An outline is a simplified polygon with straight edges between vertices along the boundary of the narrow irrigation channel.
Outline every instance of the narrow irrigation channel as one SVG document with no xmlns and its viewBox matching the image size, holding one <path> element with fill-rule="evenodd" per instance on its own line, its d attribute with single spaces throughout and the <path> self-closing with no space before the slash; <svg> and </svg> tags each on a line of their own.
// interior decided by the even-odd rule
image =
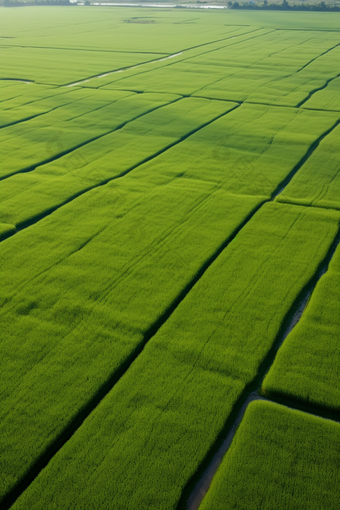
<svg viewBox="0 0 340 510">
<path fill-rule="evenodd" d="M 279 349 L 289 334 L 299 322 L 308 304 L 310 298 L 319 280 L 327 271 L 334 254 L 340 242 L 340 229 L 332 244 L 326 257 L 319 267 L 313 278 L 301 292 L 286 318 L 277 337 L 275 342 L 262 363 L 255 379 L 248 387 L 236 405 L 225 425 L 224 430 L 204 462 L 200 471 L 188 485 L 178 506 L 178 510 L 197 510 L 206 494 L 221 463 L 231 444 L 244 415 L 249 403 L 255 400 L 263 400 L 275 402 L 290 408 L 299 410 L 327 419 L 339 421 L 338 416 L 334 413 L 319 409 L 314 406 L 305 405 L 291 399 L 285 399 L 267 398 L 261 395 L 261 385 L 274 360 Z"/>
</svg>

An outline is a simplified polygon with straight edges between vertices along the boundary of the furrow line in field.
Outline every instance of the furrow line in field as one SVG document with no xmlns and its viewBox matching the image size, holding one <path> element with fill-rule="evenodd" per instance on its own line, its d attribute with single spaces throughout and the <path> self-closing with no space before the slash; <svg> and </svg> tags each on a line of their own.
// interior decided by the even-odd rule
<svg viewBox="0 0 340 510">
<path fill-rule="evenodd" d="M 122 123 L 113 129 L 106 132 L 102 134 L 98 135 L 76 145 L 70 149 L 67 149 L 58 153 L 57 155 L 42 160 L 39 164 L 35 164 L 20 170 L 14 172 L 10 174 L 3 177 L 0 177 L 0 181 L 7 179 L 15 175 L 22 173 L 32 172 L 37 168 L 48 163 L 55 161 L 66 155 L 71 153 L 77 149 L 81 147 L 85 146 L 97 140 L 113 133 L 120 130 L 130 123 L 158 109 L 181 100 L 183 98 L 179 97 L 174 100 L 166 104 L 154 107 L 149 110 L 144 112 L 129 120 Z"/>
<path fill-rule="evenodd" d="M 23 48 L 27 48 L 40 49 L 49 50 L 49 49 L 53 50 L 80 51 L 106 53 L 118 53 L 135 54 L 166 55 L 168 52 L 162 52 L 138 51 L 116 50 L 103 49 L 83 48 L 62 47 L 44 46 L 23 45 L 15 44 L 10 44 L 6 42 L 6 46 L 12 47 Z"/>
<path fill-rule="evenodd" d="M 213 119 L 200 126 L 199 128 L 196 128 L 169 145 L 150 156 L 145 158 L 136 164 L 130 167 L 119 174 L 105 179 L 94 185 L 88 187 L 76 193 L 58 205 L 50 208 L 28 220 L 16 225 L 17 230 L 8 236 L 6 239 L 31 226 L 43 219 L 62 207 L 88 192 L 94 189 L 107 184 L 112 181 L 123 177 L 143 164 L 156 158 L 168 150 L 177 145 L 197 132 L 206 127 L 220 118 L 237 109 L 241 105 L 236 105 L 235 107 L 227 112 L 217 116 Z M 153 109 L 155 110 L 161 107 L 158 107 Z M 69 153 L 73 151 L 65 151 Z M 181 100 L 177 99 L 174 102 Z M 146 114 L 145 112 L 140 117 Z M 58 158 L 52 158 L 53 160 Z"/>
<path fill-rule="evenodd" d="M 113 74 L 123 72 L 128 70 L 138 68 L 150 64 L 165 61 L 181 55 L 186 52 L 194 49 L 224 41 L 244 35 L 258 31 L 258 29 L 248 32 L 216 40 L 196 46 L 188 48 L 183 49 L 176 53 L 162 58 L 144 62 L 139 64 L 136 64 L 132 66 L 124 67 L 114 70 L 105 72 L 100 74 L 91 76 L 77 82 L 61 85 L 65 87 L 77 86 L 87 82 L 93 79 L 104 77 Z M 193 57 L 189 56 L 189 57 L 181 59 L 180 63 Z M 216 51 L 216 47 L 215 49 L 205 52 L 201 53 L 203 54 L 208 53 L 212 51 Z M 149 72 L 155 69 L 149 69 L 143 72 Z M 195 55 L 195 57 L 201 55 L 201 54 Z M 135 74 L 143 74 L 138 72 Z M 243 41 L 239 41 L 235 43 L 242 42 Z M 172 63 L 167 65 L 172 65 Z"/>
<path fill-rule="evenodd" d="M 97 408 L 100 403 L 129 369 L 132 364 L 143 351 L 148 342 L 155 336 L 157 332 L 165 323 L 213 263 L 232 241 L 241 230 L 252 218 L 258 210 L 262 207 L 262 203 L 256 206 L 244 220 L 227 238 L 200 268 L 192 279 L 183 289 L 154 324 L 146 331 L 142 342 L 140 342 L 127 358 L 115 372 L 98 390 L 88 403 L 83 407 L 57 439 L 53 442 L 18 483 L 5 497 L 2 501 L 2 510 L 8 510 L 47 465 L 53 457 L 76 432 L 88 416 Z"/>
<path fill-rule="evenodd" d="M 71 104 L 77 101 L 77 100 L 73 101 L 70 101 L 61 105 L 59 105 L 50 109 L 46 111 L 29 116 L 16 121 L 10 122 L 7 124 L 0 126 L 0 130 L 1 129 L 18 124 L 31 120 L 40 116 L 42 116 L 48 114 L 69 104 Z M 90 113 L 96 110 L 91 110 L 90 112 L 86 112 L 86 113 Z M 10 110 L 4 110 L 6 111 L 10 111 L 13 109 L 8 109 Z M 24 106 L 30 103 L 26 103 Z M 0 178 L 1 181 L 4 178 Z M 33 100 L 32 103 L 34 102 Z M 106 106 L 108 105 L 103 105 Z M 71 120 L 73 119 L 68 119 Z"/>
<path fill-rule="evenodd" d="M 335 45 L 317 56 L 312 59 L 307 63 L 303 66 L 297 71 L 291 74 L 286 76 L 286 78 L 297 74 L 307 67 L 308 66 L 313 62 L 331 51 L 337 47 L 339 47 L 340 45 L 340 43 L 339 43 Z"/>
<path fill-rule="evenodd" d="M 340 422 L 339 414 L 314 405 L 308 405 L 290 398 L 275 398 L 263 396 L 260 391 L 261 385 L 274 360 L 279 349 L 288 335 L 294 328 L 300 320 L 307 306 L 309 299 L 321 277 L 326 273 L 333 256 L 340 241 L 340 230 L 332 244 L 326 256 L 319 266 L 314 276 L 299 294 L 283 322 L 281 328 L 273 345 L 260 366 L 255 378 L 247 387 L 235 406 L 220 436 L 212 449 L 208 454 L 200 469 L 188 485 L 176 510 L 197 510 L 200 505 L 212 482 L 217 470 L 229 448 L 250 402 L 257 400 L 265 400 L 275 402 L 290 408 L 302 411 L 309 414 L 334 421 Z"/>
<path fill-rule="evenodd" d="M 314 152 L 322 141 L 325 138 L 340 124 L 340 120 L 337 120 L 334 124 L 313 143 L 307 152 L 295 166 L 287 176 L 277 187 L 272 194 L 272 199 L 273 199 L 280 195 L 298 171 Z"/>
<path fill-rule="evenodd" d="M 191 55 L 176 61 L 164 64 L 164 67 L 168 67 L 175 64 L 175 63 L 184 62 L 191 59 L 191 58 L 196 57 L 210 53 L 216 51 L 225 47 L 225 45 L 223 45 L 218 48 L 210 49 L 196 55 Z M 262 29 L 256 29 L 249 32 L 232 36 L 221 40 L 215 41 L 210 42 L 212 43 L 206 43 L 202 46 L 206 46 L 221 41 L 226 41 L 238 37 L 256 32 Z M 147 73 L 155 71 L 152 69 L 148 69 L 143 71 L 139 71 L 134 74 L 129 75 L 128 78 L 138 75 Z M 259 37 L 263 34 L 258 35 L 254 36 L 247 39 L 243 39 L 232 44 L 230 46 L 244 42 L 257 37 Z M 182 54 L 191 49 L 195 49 L 201 46 L 191 48 L 182 50 L 181 51 Z M 131 66 L 133 67 L 123 69 L 122 71 L 132 69 L 135 67 L 141 67 L 139 66 Z M 123 77 L 115 82 L 117 83 L 125 79 L 125 77 Z M 82 83 L 84 83 L 89 80 L 85 79 Z M 137 93 L 142 91 L 138 91 L 132 90 Z M 147 63 L 152 63 L 151 61 Z M 189 95 L 185 97 L 190 97 Z"/>
<path fill-rule="evenodd" d="M 329 83 L 336 79 L 340 77 L 340 74 L 338 74 L 338 75 L 334 77 L 327 80 L 323 86 L 313 89 L 304 100 L 303 100 L 296 106 L 299 108 L 309 100 L 315 93 L 324 89 L 328 86 Z M 327 109 L 326 111 L 328 111 Z"/>
<path fill-rule="evenodd" d="M 44 453 L 31 468 L 30 470 L 3 500 L 3 509 L 7 510 L 28 487 L 52 458 L 74 434 L 86 419 L 97 407 L 103 399 L 113 388 L 129 369 L 132 364 L 141 354 L 148 343 L 168 320 L 180 304 L 200 280 L 208 269 L 230 244 L 239 232 L 246 226 L 263 204 L 273 200 L 274 196 L 270 199 L 265 200 L 256 207 L 200 268 L 192 279 L 172 302 L 160 317 L 149 329 L 144 335 L 143 341 L 139 344 L 120 367 L 99 389 L 96 393 L 77 415 L 57 439 Z M 243 395 L 236 405 L 235 409 L 214 446 L 209 452 L 194 478 L 190 480 L 177 509 L 186 508 L 192 492 L 193 485 L 199 478 L 198 487 L 202 485 L 202 474 L 210 464 L 212 454 L 220 448 L 226 434 L 233 423 L 240 409 L 248 395 L 257 388 L 268 366 L 274 358 L 278 345 L 279 339 L 282 343 L 282 334 L 287 328 L 287 321 L 292 318 L 288 316 L 281 327 L 282 333 L 278 334 L 278 340 L 273 346 L 262 363 L 255 379 L 247 388 Z M 295 310 L 304 297 L 306 292 L 316 284 L 314 277 L 300 293 L 291 310 Z M 307 152 L 304 158 L 295 168 L 295 173 L 316 148 L 321 138 L 325 137 L 335 126 L 334 126 L 317 140 Z M 228 114 L 221 114 L 218 118 Z M 212 123 L 215 119 L 205 124 Z M 241 105 L 237 105 L 232 111 Z M 193 131 L 198 131 L 202 127 Z M 174 145 L 181 142 L 177 141 Z M 188 137 L 191 133 L 183 138 Z"/>
</svg>

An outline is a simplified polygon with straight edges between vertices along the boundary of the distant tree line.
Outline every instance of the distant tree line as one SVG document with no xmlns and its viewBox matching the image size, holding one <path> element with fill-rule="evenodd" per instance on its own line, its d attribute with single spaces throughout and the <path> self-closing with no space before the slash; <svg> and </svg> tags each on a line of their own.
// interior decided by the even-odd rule
<svg viewBox="0 0 340 510">
<path fill-rule="evenodd" d="M 283 0 L 282 4 L 275 3 L 269 4 L 267 0 L 263 0 L 265 1 L 261 5 L 249 2 L 244 2 L 240 3 L 236 1 L 228 1 L 227 4 L 230 9 L 234 9 L 271 10 L 280 10 L 303 11 L 313 11 L 340 12 L 340 6 L 332 5 L 328 5 L 323 1 L 318 4 L 289 4 L 288 0 Z"/>
</svg>

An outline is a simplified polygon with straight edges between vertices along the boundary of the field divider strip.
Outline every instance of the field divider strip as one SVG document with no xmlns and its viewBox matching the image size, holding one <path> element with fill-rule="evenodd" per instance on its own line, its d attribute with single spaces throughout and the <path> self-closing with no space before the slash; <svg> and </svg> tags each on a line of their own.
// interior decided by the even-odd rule
<svg viewBox="0 0 340 510">
<path fill-rule="evenodd" d="M 326 88 L 330 82 L 340 77 L 340 72 L 338 75 L 334 77 L 327 80 L 323 86 L 313 89 L 304 100 L 303 100 L 296 106 L 299 108 L 304 104 L 317 92 L 322 90 Z"/>
<path fill-rule="evenodd" d="M 74 151 L 93 142 L 97 140 L 113 133 L 120 130 L 130 123 L 152 112 L 169 105 L 174 103 L 182 99 L 182 97 L 179 97 L 167 103 L 157 106 L 146 111 L 127 121 L 123 122 L 114 128 L 106 132 L 91 138 L 85 141 L 80 143 L 73 147 L 60 152 L 57 155 L 47 158 L 36 164 L 31 165 L 23 169 L 14 172 L 6 176 L 0 177 L 0 181 L 6 180 L 14 175 L 31 172 L 39 167 L 51 162 L 55 161 L 68 154 L 70 154 Z"/>
<path fill-rule="evenodd" d="M 164 312 L 145 334 L 143 340 L 115 372 L 99 389 L 86 405 L 78 413 L 60 435 L 39 458 L 19 482 L 5 497 L 2 502 L 2 510 L 8 510 L 33 481 L 52 458 L 74 434 L 86 419 L 96 408 L 104 398 L 127 371 L 142 352 L 147 344 L 171 316 L 176 309 L 222 252 L 226 249 L 236 236 L 264 204 L 273 201 L 273 196 L 259 203 L 244 220 L 201 267 L 196 274 Z M 188 482 L 178 506 L 178 510 L 191 507 L 186 506 L 192 492 L 193 483 L 197 484 L 197 477 L 202 471 L 203 467 L 210 463 L 212 453 L 219 449 L 224 438 L 235 419 L 247 396 L 258 387 L 265 374 L 268 365 L 274 357 L 279 346 L 277 341 L 273 345 L 262 363 L 254 380 L 248 386 L 236 404 L 234 410 L 214 445 L 209 451 L 201 466 L 194 477 Z M 176 145 L 204 127 L 210 124 L 219 118 L 229 114 L 241 105 L 237 104 L 233 109 L 216 117 L 199 128 L 192 131 L 170 146 Z M 326 136 L 335 126 L 333 126 L 313 144 L 295 168 L 300 167 L 316 148 L 320 139 Z M 316 278 L 312 278 L 296 299 L 291 310 L 297 306 L 305 290 Z M 280 330 L 286 331 L 287 322 L 285 319 Z M 332 245 L 329 254 L 334 244 L 333 255 L 338 241 Z M 281 340 L 282 333 L 279 332 L 278 336 Z M 118 177 L 109 178 L 108 182 Z M 95 186 L 96 187 L 106 184 L 106 182 Z M 147 160 L 158 157 L 154 155 Z M 165 152 L 168 148 L 159 152 Z M 319 267 L 325 262 L 323 260 Z"/>
<path fill-rule="evenodd" d="M 263 35 L 274 32 L 275 30 L 270 31 L 265 34 L 256 35 L 240 41 L 235 41 L 235 43 L 228 45 L 223 45 L 218 48 L 210 49 L 196 55 L 191 55 L 178 61 L 165 64 L 162 68 L 164 67 L 168 67 L 177 63 L 181 63 L 191 59 L 199 57 L 199 56 L 214 52 L 226 47 L 233 46 L 242 42 L 245 42 L 251 39 L 259 37 Z M 263 29 L 262 28 L 258 28 L 242 34 L 236 35 L 222 39 L 210 42 L 203 45 L 181 50 L 182 55 L 187 51 L 204 46 L 217 43 L 218 42 L 227 41 L 231 39 L 256 32 Z M 148 70 L 137 72 L 132 75 L 127 76 L 115 81 L 117 83 L 127 78 L 131 78 L 131 77 L 154 71 L 156 69 L 146 69 Z M 134 67 L 140 67 L 138 66 L 133 66 L 130 68 L 126 68 L 126 70 L 130 69 Z M 165 60 L 167 59 L 161 59 L 158 61 Z M 86 81 L 90 80 L 84 80 L 83 83 Z M 151 61 L 147 63 L 152 63 Z M 109 84 L 105 84 L 105 86 Z"/>
<path fill-rule="evenodd" d="M 281 182 L 272 193 L 272 200 L 273 200 L 282 193 L 287 186 L 299 170 L 310 157 L 314 152 L 322 141 L 340 124 L 340 118 L 334 124 L 314 141 L 307 152 L 294 167 L 289 173 Z"/>
<path fill-rule="evenodd" d="M 158 319 L 145 333 L 143 339 L 130 354 L 126 360 L 121 365 L 107 380 L 97 391 L 94 395 L 69 423 L 69 424 L 58 437 L 45 451 L 37 460 L 23 477 L 1 501 L 1 510 L 8 510 L 39 474 L 47 465 L 53 457 L 75 433 L 86 419 L 97 407 L 100 403 L 116 384 L 120 380 L 143 351 L 145 347 L 158 331 L 170 317 L 176 309 L 218 257 L 229 245 L 241 230 L 252 218 L 256 213 L 268 200 L 264 200 L 254 208 L 242 222 L 215 251 L 198 270 L 191 280 L 177 296 Z"/>
<path fill-rule="evenodd" d="M 179 144 L 186 139 L 200 130 L 206 127 L 222 117 L 229 114 L 241 105 L 237 105 L 225 113 L 219 115 L 195 129 L 184 135 L 179 139 L 153 154 L 145 158 L 141 161 L 118 174 L 112 177 L 107 178 L 94 185 L 88 187 L 76 193 L 58 205 L 52 207 L 28 220 L 21 222 L 16 225 L 17 230 L 7 237 L 6 239 L 33 225 L 74 200 L 88 192 L 105 185 L 112 181 L 123 177 L 140 166 L 156 158 L 171 148 Z M 178 102 L 181 98 L 180 98 L 172 102 Z"/>
<path fill-rule="evenodd" d="M 308 405 L 291 398 L 269 398 L 260 391 L 261 385 L 274 360 L 279 349 L 288 335 L 299 322 L 307 306 L 309 299 L 321 277 L 326 273 L 333 256 L 340 242 L 340 228 L 327 254 L 320 263 L 314 275 L 301 291 L 295 300 L 284 320 L 274 343 L 262 362 L 254 379 L 247 386 L 235 405 L 233 410 L 225 424 L 215 443 L 207 454 L 199 469 L 189 482 L 184 490 L 176 510 L 197 510 L 208 490 L 212 482 L 217 470 L 229 448 L 240 424 L 249 403 L 255 400 L 264 400 L 273 402 L 325 419 L 340 422 L 339 413 L 320 407 Z"/>
<path fill-rule="evenodd" d="M 298 70 L 298 71 L 295 72 L 285 76 L 285 78 L 287 78 L 293 76 L 297 74 L 307 67 L 313 62 L 331 51 L 337 47 L 340 46 L 340 43 L 337 43 L 337 44 L 320 54 L 312 59 Z"/>
</svg>

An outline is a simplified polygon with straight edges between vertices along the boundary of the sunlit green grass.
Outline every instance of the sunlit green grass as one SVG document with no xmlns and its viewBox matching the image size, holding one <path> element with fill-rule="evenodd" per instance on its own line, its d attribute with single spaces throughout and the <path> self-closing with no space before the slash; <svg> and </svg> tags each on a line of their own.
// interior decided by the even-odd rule
<svg viewBox="0 0 340 510">
<path fill-rule="evenodd" d="M 339 347 L 340 325 L 339 321 L 340 313 L 340 248 L 338 248 L 327 272 L 321 278 L 314 291 L 306 309 L 300 321 L 287 338 L 278 353 L 274 363 L 264 381 L 262 387 L 265 394 L 282 396 L 296 399 L 308 404 L 339 411 L 340 407 L 340 395 L 339 380 L 340 366 Z"/>
<path fill-rule="evenodd" d="M 278 201 L 292 203 L 309 206 L 314 206 L 340 209 L 340 157 L 339 150 L 340 126 L 337 126 L 321 143 L 284 190 L 277 198 Z"/>
<path fill-rule="evenodd" d="M 340 424 L 268 402 L 258 401 L 250 404 L 229 450 L 223 460 L 209 490 L 200 507 L 203 510 L 225 510 L 229 509 L 250 510 L 325 510 L 336 510 L 338 506 L 337 489 L 340 475 L 338 457 L 340 445 Z"/>
<path fill-rule="evenodd" d="M 221 431 L 237 399 L 256 374 L 259 366 L 275 339 L 285 316 L 300 291 L 313 275 L 317 266 L 325 255 L 337 231 L 340 217 L 338 213 L 279 204 L 268 204 L 259 211 L 211 266 L 150 342 L 125 374 L 67 444 L 62 448 L 14 506 L 15 510 L 31 507 L 36 508 L 67 509 L 76 502 L 77 508 L 175 509 L 186 484 Z M 108 356 L 113 367 L 113 356 L 105 353 L 102 332 L 96 321 L 97 340 L 91 342 L 88 327 L 79 329 L 82 336 L 76 338 L 77 362 L 63 349 L 60 355 L 69 357 L 69 370 L 59 377 L 55 368 L 46 370 L 46 363 L 60 352 L 54 349 L 36 368 L 43 373 L 35 380 L 33 371 L 29 374 L 30 387 L 20 388 L 15 406 L 8 400 L 11 437 L 16 437 L 20 455 L 28 450 L 28 433 L 21 420 L 24 441 L 20 440 L 19 430 L 14 432 L 14 414 L 32 399 L 30 421 L 33 429 L 42 433 L 49 427 L 41 421 L 49 418 L 60 400 L 59 417 L 63 416 L 61 409 L 66 409 L 80 382 L 84 393 L 88 393 L 86 380 L 92 368 L 86 368 L 82 345 L 86 345 L 97 379 Z M 146 273 L 139 268 L 121 294 L 117 288 L 106 303 L 117 319 L 119 309 L 122 319 L 129 309 L 128 324 L 138 326 L 142 309 L 150 300 L 160 302 L 159 290 L 164 287 L 166 274 L 155 267 L 158 277 L 149 279 L 153 291 L 145 298 Z M 59 282 L 78 279 L 77 288 L 85 275 L 79 271 L 87 265 L 79 263 L 90 249 L 92 243 L 78 254 L 77 272 L 72 276 L 70 269 L 62 275 L 60 266 L 55 269 Z M 41 403 L 49 400 L 49 413 L 40 411 L 38 423 L 34 418 Z M 136 287 L 140 289 L 133 301 L 140 304 L 135 314 L 131 306 L 132 293 Z M 117 347 L 128 342 L 121 327 Z M 153 268 L 159 259 L 159 255 L 148 259 L 148 266 Z M 60 387 L 65 377 L 68 381 L 67 397 Z M 70 376 L 77 372 L 77 385 L 70 383 Z M 46 306 L 51 310 L 52 303 L 46 295 Z M 101 312 L 97 302 L 94 318 Z M 185 257 L 181 241 L 179 255 Z M 206 245 L 206 241 L 200 243 L 200 251 Z M 54 396 L 47 398 L 46 389 Z M 40 389 L 41 398 L 34 397 Z M 32 320 L 38 311 L 32 310 Z M 100 345 L 100 354 L 94 355 Z"/>
</svg>

